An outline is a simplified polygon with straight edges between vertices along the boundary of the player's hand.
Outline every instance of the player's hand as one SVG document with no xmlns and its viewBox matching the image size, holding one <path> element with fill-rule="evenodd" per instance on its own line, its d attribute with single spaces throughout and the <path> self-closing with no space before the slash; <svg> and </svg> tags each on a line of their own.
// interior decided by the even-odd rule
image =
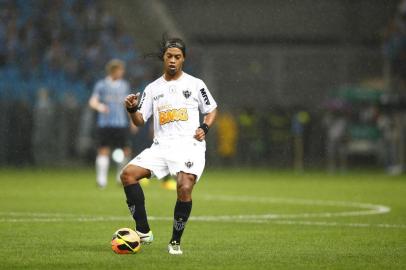
<svg viewBox="0 0 406 270">
<path fill-rule="evenodd" d="M 203 141 L 205 139 L 205 135 L 206 135 L 203 129 L 201 128 L 197 128 L 196 132 L 195 133 L 194 138 L 199 141 Z"/>
<path fill-rule="evenodd" d="M 102 103 L 100 103 L 97 107 L 97 111 L 100 113 L 106 114 L 109 113 L 109 109 L 108 106 Z"/>
<path fill-rule="evenodd" d="M 138 133 L 139 129 L 138 127 L 131 123 L 130 126 L 130 130 L 131 134 L 136 135 Z"/>
<path fill-rule="evenodd" d="M 126 107 L 129 108 L 133 108 L 137 106 L 138 105 L 140 93 L 136 93 L 138 94 L 132 94 L 128 95 L 125 99 L 125 103 L 124 101 Z"/>
</svg>

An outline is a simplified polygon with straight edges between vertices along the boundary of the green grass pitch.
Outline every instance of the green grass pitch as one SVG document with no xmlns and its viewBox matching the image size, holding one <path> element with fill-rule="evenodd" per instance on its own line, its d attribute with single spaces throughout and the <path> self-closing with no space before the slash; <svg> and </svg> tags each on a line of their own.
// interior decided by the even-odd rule
<svg viewBox="0 0 406 270">
<path fill-rule="evenodd" d="M 95 187 L 93 169 L 0 169 L 0 269 L 233 269 L 406 269 L 406 177 L 390 177 L 378 172 L 374 173 L 358 172 L 335 176 L 317 172 L 298 174 L 286 171 L 246 170 L 208 170 L 195 188 L 192 214 L 193 218 L 187 225 L 182 244 L 184 256 L 174 257 L 166 253 L 166 246 L 171 234 L 171 218 L 176 197 L 175 192 L 162 189 L 158 181 L 153 181 L 144 189 L 151 226 L 155 236 L 155 242 L 149 246 L 143 246 L 141 253 L 134 255 L 115 255 L 110 248 L 111 235 L 117 228 L 134 226 L 127 209 L 122 189 L 113 182 L 113 173 L 108 188 L 102 191 Z"/>
</svg>

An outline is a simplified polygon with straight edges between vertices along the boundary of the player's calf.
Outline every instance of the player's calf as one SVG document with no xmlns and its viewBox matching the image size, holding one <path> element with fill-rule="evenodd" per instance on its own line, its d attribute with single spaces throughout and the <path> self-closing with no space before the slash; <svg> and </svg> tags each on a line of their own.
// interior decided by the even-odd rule
<svg viewBox="0 0 406 270">
<path fill-rule="evenodd" d="M 180 247 L 180 243 L 185 227 L 190 215 L 192 208 L 192 192 L 195 182 L 195 176 L 191 174 L 180 172 L 178 175 L 178 185 L 177 189 L 178 199 L 175 206 L 174 213 L 174 217 L 172 237 L 168 246 L 168 251 L 170 254 L 177 255 L 182 254 Z"/>
<path fill-rule="evenodd" d="M 126 202 L 136 224 L 136 231 L 143 234 L 147 234 L 151 233 L 151 240 L 152 238 L 152 234 L 148 223 L 146 210 L 145 207 L 145 197 L 141 185 L 139 184 L 139 180 L 145 177 L 149 177 L 151 173 L 147 170 L 133 165 L 127 165 L 123 170 L 120 177 L 124 186 L 124 190 L 126 195 Z"/>
</svg>

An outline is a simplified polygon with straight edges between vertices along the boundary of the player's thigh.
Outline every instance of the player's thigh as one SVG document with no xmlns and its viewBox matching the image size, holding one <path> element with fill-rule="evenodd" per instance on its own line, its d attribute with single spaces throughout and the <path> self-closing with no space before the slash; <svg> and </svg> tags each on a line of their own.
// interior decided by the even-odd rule
<svg viewBox="0 0 406 270">
<path fill-rule="evenodd" d="M 169 169 L 164 157 L 165 153 L 159 146 L 153 145 L 151 147 L 146 149 L 129 162 L 129 164 L 135 165 L 149 170 L 153 175 L 160 179 L 169 174 Z"/>
<path fill-rule="evenodd" d="M 130 164 L 129 164 L 125 166 L 125 167 L 122 171 L 120 177 L 122 181 L 122 182 L 125 186 L 128 185 L 137 183 L 140 179 L 147 178 L 151 177 L 151 171 L 147 169 L 136 165 Z"/>
</svg>

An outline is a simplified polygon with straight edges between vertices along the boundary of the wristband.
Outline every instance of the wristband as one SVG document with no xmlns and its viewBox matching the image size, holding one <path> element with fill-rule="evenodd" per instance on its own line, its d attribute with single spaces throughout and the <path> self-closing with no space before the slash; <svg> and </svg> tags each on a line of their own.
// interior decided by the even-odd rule
<svg viewBox="0 0 406 270">
<path fill-rule="evenodd" d="M 127 112 L 130 113 L 134 113 L 138 110 L 138 106 L 134 106 L 136 107 L 132 107 L 130 108 L 126 107 Z"/>
<path fill-rule="evenodd" d="M 205 123 L 202 124 L 198 127 L 200 128 L 205 132 L 203 133 L 207 134 L 209 130 L 209 126 Z"/>
</svg>

